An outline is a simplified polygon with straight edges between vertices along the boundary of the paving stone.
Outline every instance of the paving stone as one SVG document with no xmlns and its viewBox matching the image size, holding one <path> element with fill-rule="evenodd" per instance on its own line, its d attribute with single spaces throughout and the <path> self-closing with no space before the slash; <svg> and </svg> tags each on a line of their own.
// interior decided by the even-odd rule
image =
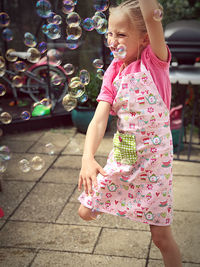
<svg viewBox="0 0 200 267">
<path fill-rule="evenodd" d="M 54 222 L 61 211 L 70 195 L 74 189 L 74 185 L 63 184 L 43 183 L 38 183 L 28 196 L 23 202 L 11 218 L 13 220 L 33 221 L 46 222 Z"/>
<path fill-rule="evenodd" d="M 15 209 L 23 199 L 33 186 L 35 184 L 32 182 L 26 182 L 8 181 L 4 181 L 3 193 L 0 193 L 0 205 L 2 208 L 5 214 L 3 218 L 4 219 L 8 218 L 8 217 Z"/>
<path fill-rule="evenodd" d="M 28 151 L 28 150 L 35 142 L 35 141 L 13 140 L 6 140 L 2 139 L 4 140 L 0 142 L 0 145 L 8 146 L 8 147 L 12 153 L 13 152 L 24 153 Z"/>
<path fill-rule="evenodd" d="M 0 232 L 0 241 L 1 239 L 0 248 L 5 246 L 9 247 L 28 248 L 37 248 L 55 250 L 65 251 L 72 252 L 79 252 L 92 253 L 95 244 L 97 240 L 98 236 L 100 232 L 100 227 L 95 227 L 66 225 L 62 225 L 42 223 L 18 222 L 9 221 L 5 226 Z"/>
<path fill-rule="evenodd" d="M 85 135 L 80 133 L 78 133 L 73 137 L 72 137 L 66 147 L 63 151 L 62 154 L 65 155 L 71 154 L 82 155 L 83 151 L 84 144 L 85 140 Z"/>
<path fill-rule="evenodd" d="M 104 139 L 103 137 L 101 144 L 100 142 L 100 146 L 99 146 L 96 154 L 98 154 L 100 156 L 105 156 L 107 157 L 112 149 L 113 147 L 113 141 L 111 137 L 109 136 L 104 136 Z"/>
<path fill-rule="evenodd" d="M 172 229 L 174 234 L 174 237 L 179 246 L 182 255 L 182 259 L 184 262 L 188 262 L 197 263 L 200 265 L 200 253 L 199 255 L 200 247 L 200 234 L 199 227 L 200 217 L 200 213 L 188 212 L 175 212 L 174 217 L 174 221 L 172 225 Z M 153 259 L 161 259 L 161 256 L 160 251 L 156 248 L 154 244 L 153 243 L 150 252 L 150 258 Z"/>
<path fill-rule="evenodd" d="M 127 258 L 107 256 L 93 255 L 72 253 L 62 252 L 46 252 L 40 251 L 31 266 L 34 267 L 51 267 L 66 266 L 70 267 L 75 266 L 86 267 L 90 266 L 101 267 L 113 267 L 122 267 L 120 266 L 127 267 L 133 266 L 138 267 L 145 267 L 145 260 L 132 258 Z"/>
<path fill-rule="evenodd" d="M 4 180 L 16 180 L 33 181 L 37 181 L 46 171 L 50 166 L 55 159 L 55 156 L 35 154 L 31 154 L 27 153 L 23 154 L 20 154 L 14 153 L 10 161 L 8 163 L 8 167 L 6 171 L 4 172 L 2 176 Z M 32 169 L 29 172 L 25 173 L 20 170 L 19 165 L 19 161 L 25 158 L 26 159 L 30 161 L 36 155 L 40 156 L 45 162 L 45 166 L 41 169 L 42 170 L 36 171 Z"/>
<path fill-rule="evenodd" d="M 163 267 L 164 265 L 163 261 L 159 260 L 150 260 L 147 266 L 150 267 Z M 189 263 L 182 263 L 182 266 L 185 267 L 195 267 L 199 266 L 199 264 Z"/>
<path fill-rule="evenodd" d="M 57 154 L 66 146 L 70 139 L 70 138 L 73 134 L 74 133 L 68 134 L 57 131 L 50 131 L 52 130 L 45 132 L 43 136 L 36 142 L 34 146 L 33 145 L 29 151 L 29 152 L 42 153 L 47 153 L 48 155 L 48 151 L 45 146 L 46 144 L 51 143 L 54 145 L 54 153 Z"/>
<path fill-rule="evenodd" d="M 0 219 L 0 229 L 5 222 L 5 220 L 1 218 Z"/>
<path fill-rule="evenodd" d="M 80 171 L 81 165 L 81 156 L 70 155 L 64 156 L 66 155 L 63 155 L 59 157 L 53 165 L 53 168 L 70 168 L 79 169 Z"/>
<path fill-rule="evenodd" d="M 173 163 L 173 174 L 176 175 L 181 176 L 185 176 L 189 177 L 194 176 L 200 177 L 200 164 L 198 163 L 190 162 L 180 161 L 174 160 Z"/>
<path fill-rule="evenodd" d="M 78 191 L 78 186 L 70 198 L 69 201 L 70 202 L 80 203 L 78 200 L 79 195 L 80 197 L 81 192 Z"/>
<path fill-rule="evenodd" d="M 177 210 L 191 211 L 195 211 L 199 212 L 200 210 L 200 204 L 199 206 L 200 200 L 200 177 L 174 176 L 173 182 L 174 198 L 174 208 Z"/>
<path fill-rule="evenodd" d="M 96 246 L 94 254 L 114 255 L 119 256 L 123 256 L 134 257 L 142 259 L 142 258 L 145 259 L 147 257 L 149 244 L 150 242 L 150 236 L 151 236 L 149 232 L 142 231 L 138 231 L 117 229 L 106 229 L 105 227 L 101 233 L 101 235 Z"/>
<path fill-rule="evenodd" d="M 59 217 L 57 221 L 57 223 L 65 224 L 82 225 L 91 225 L 103 227 L 118 228 L 128 229 L 141 230 L 149 231 L 149 226 L 145 224 L 141 223 L 138 223 L 127 219 L 121 218 L 118 216 L 111 215 L 107 214 L 103 214 L 101 218 L 99 220 L 87 221 L 82 220 L 79 216 L 77 212 L 79 207 L 79 203 L 68 203 L 65 207 L 62 213 Z"/>
<path fill-rule="evenodd" d="M 32 260 L 34 258 L 35 254 L 34 250 L 24 249 L 15 249 L 9 248 L 11 249 L 4 248 L 0 248 L 0 266 L 3 267 L 17 267 L 28 266 Z"/>
<path fill-rule="evenodd" d="M 45 130 L 34 130 L 36 131 L 21 132 L 13 134 L 5 134 L 7 135 L 3 136 L 3 140 L 7 141 L 8 139 L 8 141 L 12 140 L 25 141 L 37 141 L 40 137 L 41 139 L 42 135 L 47 131 Z"/>
<path fill-rule="evenodd" d="M 48 170 L 48 171 L 44 176 L 41 181 L 42 182 L 48 182 L 59 183 L 76 184 L 78 183 L 79 172 L 80 172 L 79 170 L 66 168 L 52 168 Z"/>
</svg>

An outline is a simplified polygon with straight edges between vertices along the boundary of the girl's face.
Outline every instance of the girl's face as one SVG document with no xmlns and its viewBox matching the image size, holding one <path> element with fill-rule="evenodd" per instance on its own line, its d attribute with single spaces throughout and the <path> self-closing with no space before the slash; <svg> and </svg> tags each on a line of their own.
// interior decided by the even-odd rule
<svg viewBox="0 0 200 267">
<path fill-rule="evenodd" d="M 140 33 L 136 29 L 133 25 L 129 19 L 126 14 L 122 14 L 120 11 L 116 11 L 110 15 L 108 23 L 108 44 L 112 52 L 116 51 L 117 45 L 122 44 L 126 46 L 126 55 L 122 60 L 125 64 L 126 66 L 139 58 L 139 49 L 144 41 L 144 36 L 142 37 Z"/>
</svg>

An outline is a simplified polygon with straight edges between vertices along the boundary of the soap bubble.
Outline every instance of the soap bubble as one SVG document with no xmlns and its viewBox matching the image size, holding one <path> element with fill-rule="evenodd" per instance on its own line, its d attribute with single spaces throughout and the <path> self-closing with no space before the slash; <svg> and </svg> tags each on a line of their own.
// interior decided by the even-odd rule
<svg viewBox="0 0 200 267">
<path fill-rule="evenodd" d="M 26 173 L 30 171 L 31 169 L 30 163 L 27 159 L 23 159 L 19 161 L 19 167 L 22 172 Z"/>
<path fill-rule="evenodd" d="M 80 25 L 81 19 L 78 13 L 74 12 L 70 12 L 72 13 L 69 13 L 66 19 L 66 23 L 70 26 L 75 27 Z"/>
<path fill-rule="evenodd" d="M 109 5 L 109 1 L 107 0 L 94 0 L 94 8 L 98 11 L 106 11 L 108 9 Z"/>
<path fill-rule="evenodd" d="M 83 28 L 87 31 L 92 31 L 94 28 L 94 20 L 91 18 L 86 18 L 83 22 L 82 24 Z"/>
<path fill-rule="evenodd" d="M 61 37 L 61 30 L 59 26 L 59 25 L 51 23 L 47 25 L 46 29 L 46 33 L 47 37 L 53 40 L 58 39 Z"/>
<path fill-rule="evenodd" d="M 97 78 L 98 78 L 102 80 L 104 75 L 104 70 L 102 69 L 97 69 L 97 76 L 96 74 Z"/>
<path fill-rule="evenodd" d="M 85 92 L 81 97 L 77 98 L 78 102 L 83 103 L 84 103 L 88 100 L 88 96 Z"/>
<path fill-rule="evenodd" d="M 8 162 L 6 161 L 0 160 L 0 173 L 4 173 L 7 169 Z"/>
<path fill-rule="evenodd" d="M 113 51 L 113 54 L 115 58 L 117 58 L 122 59 L 126 57 L 126 46 L 122 44 L 119 44 L 116 49 L 117 50 Z"/>
<path fill-rule="evenodd" d="M 52 106 L 52 104 L 51 99 L 47 98 L 43 98 L 38 104 L 42 104 L 43 106 L 51 108 Z"/>
<path fill-rule="evenodd" d="M 62 62 L 62 56 L 61 52 L 55 49 L 50 49 L 49 51 L 48 49 L 47 55 L 49 59 L 49 60 L 51 63 L 52 64 L 57 66 L 61 64 Z"/>
<path fill-rule="evenodd" d="M 47 34 L 48 30 L 47 29 L 47 24 L 43 24 L 41 28 L 43 33 L 46 34 Z"/>
<path fill-rule="evenodd" d="M 106 15 L 102 12 L 100 11 L 96 11 L 95 14 L 95 16 L 98 16 L 102 18 L 106 19 Z"/>
<path fill-rule="evenodd" d="M 29 32 L 26 32 L 24 35 L 24 44 L 29 47 L 34 47 L 38 44 L 37 43 L 35 36 Z"/>
<path fill-rule="evenodd" d="M 38 49 L 34 48 L 29 48 L 27 51 L 28 54 L 27 59 L 28 61 L 32 63 L 36 63 L 40 60 L 41 56 L 41 55 Z"/>
<path fill-rule="evenodd" d="M 67 27 L 67 30 L 68 38 L 72 40 L 76 40 L 79 39 L 82 34 L 82 30 L 80 26 L 75 26 L 77 27 L 72 26 L 68 26 L 70 27 Z"/>
<path fill-rule="evenodd" d="M 29 120 L 31 116 L 29 111 L 23 111 L 20 116 L 22 120 Z"/>
<path fill-rule="evenodd" d="M 66 47 L 70 49 L 70 50 L 74 50 L 78 48 L 80 44 L 80 43 L 79 39 L 75 40 L 72 40 L 70 36 L 67 36 L 66 41 Z"/>
<path fill-rule="evenodd" d="M 105 19 L 100 19 L 99 23 L 98 21 L 99 24 L 97 25 L 101 25 L 101 27 L 97 27 L 96 30 L 99 34 L 105 34 L 107 31 L 107 20 Z"/>
<path fill-rule="evenodd" d="M 161 21 L 163 18 L 163 9 L 161 5 L 159 5 L 159 8 L 154 10 L 153 19 L 156 21 Z"/>
<path fill-rule="evenodd" d="M 70 75 L 74 73 L 75 69 L 73 65 L 74 64 L 68 63 L 63 66 L 63 67 L 67 75 Z"/>
<path fill-rule="evenodd" d="M 8 124 L 12 122 L 12 117 L 10 113 L 6 112 L 2 112 L 0 115 L 0 121 L 4 124 Z"/>
<path fill-rule="evenodd" d="M 74 6 L 77 4 L 78 0 L 64 0 L 64 2 Z"/>
<path fill-rule="evenodd" d="M 85 85 L 89 84 L 90 80 L 90 73 L 86 70 L 81 70 L 79 75 L 81 83 Z"/>
<path fill-rule="evenodd" d="M 6 71 L 6 69 L 5 68 L 1 68 L 0 71 L 0 77 L 3 77 Z"/>
<path fill-rule="evenodd" d="M 19 72 L 23 72 L 27 70 L 26 69 L 27 67 L 25 62 L 23 61 L 16 61 L 14 64 L 15 70 Z"/>
<path fill-rule="evenodd" d="M 92 18 L 92 19 L 94 22 L 94 28 L 97 29 L 102 27 L 104 22 L 102 18 L 100 16 L 94 15 Z"/>
<path fill-rule="evenodd" d="M 3 27 L 7 27 L 10 23 L 10 19 L 8 14 L 4 12 L 0 12 L 0 26 Z"/>
<path fill-rule="evenodd" d="M 47 43 L 45 42 L 41 42 L 40 44 L 39 42 L 38 49 L 41 54 L 42 54 L 46 52 L 47 50 Z"/>
<path fill-rule="evenodd" d="M 61 16 L 56 14 L 53 18 L 53 23 L 57 25 L 63 24 L 62 23 L 62 17 Z"/>
<path fill-rule="evenodd" d="M 32 169 L 37 171 L 41 170 L 44 166 L 45 165 L 45 161 L 39 156 L 34 156 L 31 160 L 30 162 Z"/>
<path fill-rule="evenodd" d="M 50 155 L 54 155 L 55 153 L 55 145 L 51 143 L 47 143 L 45 146 L 45 148 L 46 152 Z"/>
<path fill-rule="evenodd" d="M 8 146 L 2 145 L 4 146 L 0 146 L 0 160 L 1 160 L 5 161 L 6 159 L 6 161 L 11 159 L 11 152 Z"/>
<path fill-rule="evenodd" d="M 2 33 L 2 37 L 5 41 L 9 41 L 13 40 L 13 33 L 11 29 L 7 28 L 3 30 Z"/>
<path fill-rule="evenodd" d="M 23 77 L 19 76 L 20 75 L 15 75 L 12 79 L 12 86 L 13 86 L 18 88 L 23 86 Z"/>
<path fill-rule="evenodd" d="M 51 83 L 56 86 L 60 85 L 63 81 L 63 78 L 57 74 L 55 74 L 51 76 Z"/>
<path fill-rule="evenodd" d="M 12 49 L 8 49 L 6 52 L 5 56 L 7 60 L 11 62 L 15 62 L 16 61 L 18 57 L 14 55 L 11 54 L 16 52 L 16 50 Z"/>
<path fill-rule="evenodd" d="M 80 80 L 72 80 L 74 81 L 70 81 L 69 86 L 69 90 L 68 88 L 69 93 L 72 97 L 77 98 L 81 97 L 85 92 L 85 87 L 81 82 Z"/>
<path fill-rule="evenodd" d="M 36 11 L 38 15 L 39 16 L 43 18 L 48 18 L 51 14 L 51 3 L 49 1 L 45 0 L 39 0 L 38 2 L 37 0 L 36 7 Z"/>
<path fill-rule="evenodd" d="M 73 12 L 75 8 L 75 6 L 63 3 L 62 11 L 65 15 L 66 14 Z"/>
<path fill-rule="evenodd" d="M 4 96 L 6 93 L 6 88 L 4 84 L 0 84 L 0 96 Z"/>
<path fill-rule="evenodd" d="M 69 112 L 74 109 L 77 105 L 77 99 L 73 97 L 69 94 L 68 94 L 66 95 L 65 95 L 62 101 L 62 104 L 65 110 Z"/>
<path fill-rule="evenodd" d="M 47 22 L 50 23 L 55 23 L 53 21 L 53 17 L 57 14 L 55 12 L 51 12 L 50 16 L 47 18 Z"/>
<path fill-rule="evenodd" d="M 0 68 L 4 68 L 5 66 L 5 60 L 1 55 L 0 57 Z"/>
<path fill-rule="evenodd" d="M 95 59 L 93 62 L 93 66 L 96 68 L 101 68 L 105 65 L 104 64 L 102 59 Z"/>
</svg>

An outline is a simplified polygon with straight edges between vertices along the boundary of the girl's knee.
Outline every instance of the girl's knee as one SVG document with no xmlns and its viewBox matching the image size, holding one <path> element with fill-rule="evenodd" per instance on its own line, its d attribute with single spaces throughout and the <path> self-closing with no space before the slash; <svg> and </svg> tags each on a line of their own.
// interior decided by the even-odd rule
<svg viewBox="0 0 200 267">
<path fill-rule="evenodd" d="M 86 221 L 88 221 L 92 220 L 91 215 L 91 211 L 90 209 L 85 207 L 86 206 L 80 205 L 79 210 L 78 208 L 78 213 L 81 218 Z"/>
<path fill-rule="evenodd" d="M 151 226 L 151 229 L 152 239 L 155 245 L 161 250 L 166 250 L 170 246 L 171 242 L 173 239 L 171 232 L 171 229 L 167 226 Z"/>
</svg>

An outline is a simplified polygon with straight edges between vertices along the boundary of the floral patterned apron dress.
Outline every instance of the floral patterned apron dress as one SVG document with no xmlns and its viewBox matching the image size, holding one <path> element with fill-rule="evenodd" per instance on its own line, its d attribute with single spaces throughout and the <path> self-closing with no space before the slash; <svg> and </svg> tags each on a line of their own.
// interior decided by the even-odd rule
<svg viewBox="0 0 200 267">
<path fill-rule="evenodd" d="M 169 111 L 158 91 L 150 73 L 141 62 L 141 72 L 116 77 L 114 83 L 117 93 L 113 103 L 112 109 L 118 116 L 117 128 L 118 130 L 113 139 L 113 148 L 109 155 L 106 166 L 104 168 L 108 175 L 104 177 L 100 173 L 97 177 L 98 185 L 98 189 L 94 190 L 94 194 L 87 196 L 84 192 L 80 195 L 79 200 L 83 205 L 91 209 L 127 218 L 149 224 L 163 226 L 170 225 L 172 221 L 172 171 L 173 149 L 169 118 Z"/>
</svg>

